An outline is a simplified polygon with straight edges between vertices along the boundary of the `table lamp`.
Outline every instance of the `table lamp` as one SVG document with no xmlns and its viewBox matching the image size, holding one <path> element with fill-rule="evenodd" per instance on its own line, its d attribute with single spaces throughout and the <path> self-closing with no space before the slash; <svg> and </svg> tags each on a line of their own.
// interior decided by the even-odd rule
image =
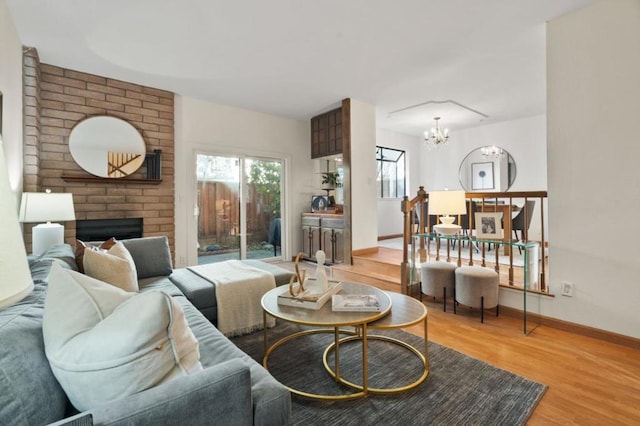
<svg viewBox="0 0 640 426">
<path fill-rule="evenodd" d="M 465 191 L 451 191 L 445 190 L 443 191 L 433 191 L 429 192 L 428 201 L 428 211 L 430 215 L 441 215 L 439 219 L 441 223 L 433 227 L 436 232 L 443 235 L 456 235 L 461 229 L 460 225 L 453 224 L 455 217 L 450 215 L 455 215 L 466 214 Z"/>
<path fill-rule="evenodd" d="M 0 310 L 21 300 L 32 291 L 33 285 L 20 225 L 18 219 L 14 195 L 10 187 L 7 167 L 5 159 L 2 140 L 0 139 L 0 221 L 0 229 L 0 268 Z"/>
<path fill-rule="evenodd" d="M 53 245 L 64 243 L 64 227 L 51 221 L 70 221 L 75 220 L 72 193 L 53 193 L 49 190 L 43 193 L 23 193 L 20 209 L 20 221 L 25 223 L 46 222 L 35 226 L 32 231 L 32 250 L 34 255 L 39 255 L 44 253 Z"/>
</svg>

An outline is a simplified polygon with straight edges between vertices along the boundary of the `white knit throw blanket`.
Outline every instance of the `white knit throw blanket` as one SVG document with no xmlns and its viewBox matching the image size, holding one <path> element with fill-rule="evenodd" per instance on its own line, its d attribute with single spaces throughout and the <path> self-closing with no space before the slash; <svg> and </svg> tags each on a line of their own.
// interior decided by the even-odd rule
<svg viewBox="0 0 640 426">
<path fill-rule="evenodd" d="M 222 262 L 189 267 L 191 271 L 214 284 L 217 302 L 217 328 L 225 335 L 229 337 L 250 333 L 263 328 L 263 316 L 261 304 L 261 298 L 268 291 L 276 286 L 274 276 L 267 272 L 245 264 L 237 259 Z M 275 318 L 268 317 L 268 327 L 275 327 Z"/>
</svg>

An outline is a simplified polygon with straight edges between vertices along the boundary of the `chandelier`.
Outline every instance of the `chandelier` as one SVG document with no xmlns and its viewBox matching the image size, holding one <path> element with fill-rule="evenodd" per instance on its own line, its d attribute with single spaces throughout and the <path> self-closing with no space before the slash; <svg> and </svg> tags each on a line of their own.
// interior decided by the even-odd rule
<svg viewBox="0 0 640 426">
<path fill-rule="evenodd" d="M 505 155 L 504 150 L 494 145 L 490 146 L 486 146 L 481 148 L 481 152 L 483 157 L 488 158 L 495 158 L 493 159 L 503 158 Z"/>
<path fill-rule="evenodd" d="M 439 126 L 439 121 L 441 117 L 434 117 L 435 123 L 435 128 L 431 128 L 431 132 L 425 131 L 425 139 L 428 149 L 438 148 L 445 145 L 447 142 L 449 137 L 448 133 L 448 129 L 441 130 Z"/>
</svg>

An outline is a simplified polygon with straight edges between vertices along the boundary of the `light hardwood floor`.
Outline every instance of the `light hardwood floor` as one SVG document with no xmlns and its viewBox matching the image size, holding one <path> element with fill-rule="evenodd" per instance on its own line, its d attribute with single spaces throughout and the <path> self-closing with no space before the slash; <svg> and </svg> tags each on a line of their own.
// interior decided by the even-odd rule
<svg viewBox="0 0 640 426">
<path fill-rule="evenodd" d="M 519 375 L 547 385 L 548 389 L 529 420 L 529 425 L 640 425 L 640 351 L 627 347 L 541 325 L 525 337 L 523 333 L 521 319 L 505 315 L 495 316 L 494 312 L 487 311 L 484 324 L 480 324 L 479 311 L 463 309 L 454 315 L 450 303 L 445 314 L 440 301 L 435 302 L 425 297 L 424 302 L 429 311 L 429 336 L 430 340 Z M 399 285 L 374 278 L 360 280 L 389 291 L 399 291 Z M 348 270 L 333 269 L 334 278 L 354 280 Z M 416 325 L 405 330 L 422 337 L 421 325 Z"/>
</svg>

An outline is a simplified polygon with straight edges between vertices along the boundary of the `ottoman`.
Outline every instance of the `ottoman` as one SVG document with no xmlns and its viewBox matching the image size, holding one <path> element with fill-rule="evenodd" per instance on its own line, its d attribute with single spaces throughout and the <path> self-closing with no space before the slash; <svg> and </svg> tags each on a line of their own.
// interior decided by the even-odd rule
<svg viewBox="0 0 640 426">
<path fill-rule="evenodd" d="M 211 322 L 216 326 L 218 313 L 215 289 L 215 285 L 186 268 L 180 268 L 173 271 L 169 278 L 182 292 L 193 305 Z M 243 260 L 242 262 L 254 267 L 270 273 L 274 276 L 277 286 L 288 284 L 291 276 L 292 272 L 278 266 L 257 260 Z"/>
<path fill-rule="evenodd" d="M 455 289 L 455 276 L 456 264 L 443 261 L 432 261 L 421 264 L 421 299 L 423 294 L 434 297 L 442 295 L 443 301 L 443 309 L 446 313 L 446 303 L 447 295 L 453 296 Z"/>
<path fill-rule="evenodd" d="M 464 266 L 455 269 L 455 302 L 474 308 L 479 308 L 481 312 L 481 321 L 483 324 L 484 316 L 484 309 L 496 308 L 496 317 L 499 313 L 499 308 L 498 304 L 499 298 L 499 275 L 495 270 L 488 268 L 476 266 Z M 456 305 L 454 302 L 454 313 L 456 313 Z"/>
</svg>

